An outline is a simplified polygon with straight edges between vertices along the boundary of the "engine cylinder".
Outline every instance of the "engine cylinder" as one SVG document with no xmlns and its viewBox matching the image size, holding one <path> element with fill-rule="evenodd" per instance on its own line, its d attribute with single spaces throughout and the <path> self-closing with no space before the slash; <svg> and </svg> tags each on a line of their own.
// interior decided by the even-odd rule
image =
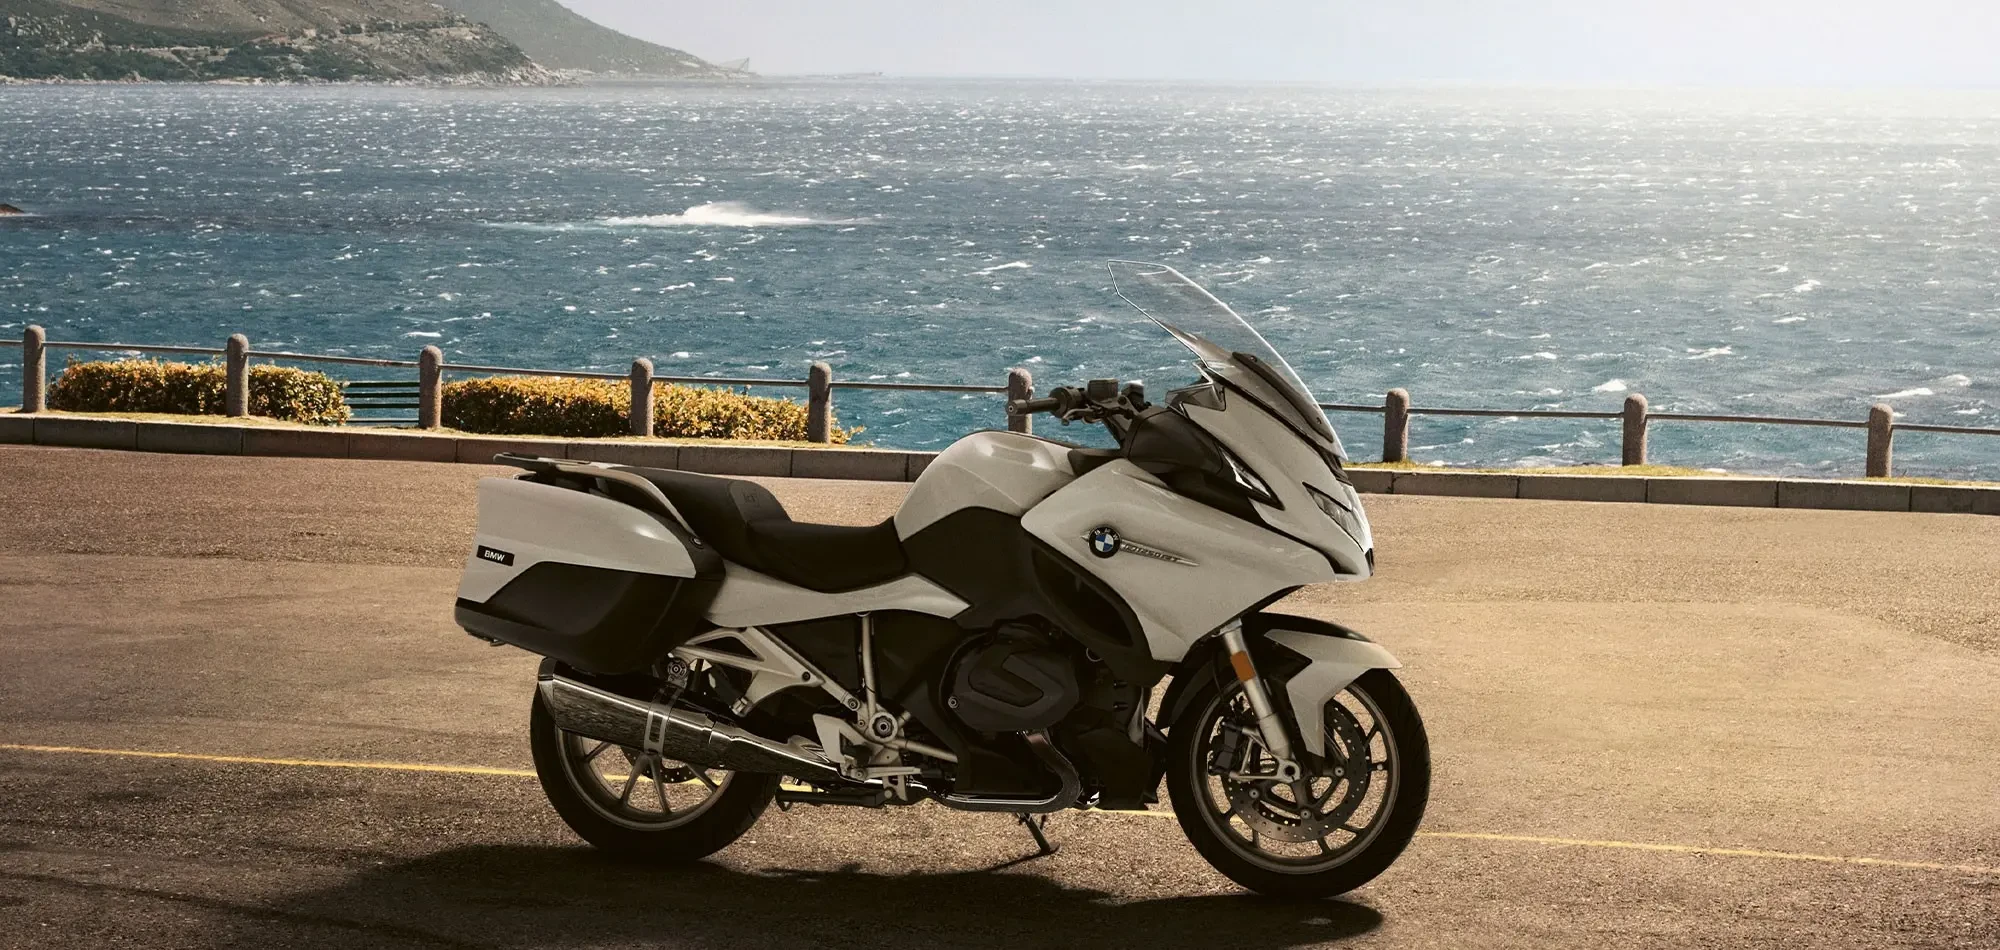
<svg viewBox="0 0 2000 950">
<path fill-rule="evenodd" d="M 963 723 L 978 731 L 991 733 L 1039 731 L 1049 728 L 1069 714 L 1082 699 L 1075 661 L 1030 627 L 1005 625 L 964 653 L 956 662 L 948 704 Z"/>
</svg>

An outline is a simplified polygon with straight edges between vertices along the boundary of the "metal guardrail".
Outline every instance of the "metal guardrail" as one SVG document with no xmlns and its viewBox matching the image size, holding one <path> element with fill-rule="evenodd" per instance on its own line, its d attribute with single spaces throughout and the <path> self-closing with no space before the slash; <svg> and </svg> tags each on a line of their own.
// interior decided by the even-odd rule
<svg viewBox="0 0 2000 950">
<path fill-rule="evenodd" d="M 1330 403 L 1319 404 L 1324 410 L 1383 414 L 1384 418 L 1383 462 L 1407 462 L 1410 418 L 1419 415 L 1473 417 L 1622 419 L 1621 465 L 1646 465 L 1648 429 L 1653 422 L 1698 422 L 1851 428 L 1868 429 L 1866 472 L 1869 477 L 1890 476 L 1894 432 L 1898 430 L 1975 435 L 2000 435 L 2000 428 L 1894 422 L 1894 409 L 1886 403 L 1873 404 L 1866 421 L 1797 417 L 1695 413 L 1651 412 L 1647 399 L 1641 394 L 1628 395 L 1620 412 L 1540 409 L 1508 410 L 1411 406 L 1407 390 L 1390 390 L 1382 406 Z"/>
<path fill-rule="evenodd" d="M 247 337 L 237 333 L 221 348 L 168 345 L 48 340 L 42 327 L 29 326 L 23 336 L 23 410 L 33 412 L 45 409 L 48 349 L 67 349 L 116 353 L 221 356 L 226 362 L 225 411 L 230 416 L 247 416 L 247 369 L 250 359 L 418 370 L 415 381 L 351 381 L 341 384 L 352 408 L 366 410 L 416 409 L 416 419 L 371 417 L 351 420 L 355 425 L 414 424 L 421 428 L 437 428 L 442 414 L 442 383 L 445 373 L 547 377 L 630 381 L 633 396 L 627 426 L 633 434 L 651 434 L 654 384 L 803 388 L 807 389 L 809 441 L 830 442 L 832 393 L 834 389 L 1001 394 L 1022 400 L 1032 395 L 1032 376 L 1024 369 L 1010 369 L 1006 383 L 999 385 L 905 382 L 875 380 L 835 381 L 827 363 L 812 363 L 806 379 L 656 375 L 650 359 L 637 359 L 628 373 L 551 369 L 445 362 L 440 348 L 427 345 L 415 361 L 251 349 Z M 1028 417 L 1008 416 L 1008 427 L 1016 432 L 1032 431 Z"/>
<path fill-rule="evenodd" d="M 46 351 L 53 348 L 108 352 L 223 356 L 227 364 L 226 413 L 247 416 L 247 366 L 250 358 L 418 370 L 417 381 L 353 381 L 342 385 L 354 393 L 356 409 L 418 409 L 418 419 L 364 419 L 361 424 L 408 424 L 434 429 L 440 423 L 442 378 L 446 372 L 630 381 L 633 397 L 629 423 L 634 434 L 651 434 L 654 384 L 805 388 L 808 392 L 808 440 L 828 442 L 831 432 L 831 394 L 834 389 L 1005 394 L 1010 400 L 1032 397 L 1032 377 L 1026 369 L 1012 368 L 1004 385 L 833 380 L 829 365 L 815 361 L 804 378 L 656 376 L 650 359 L 636 359 L 628 373 L 446 363 L 438 346 L 426 346 L 416 361 L 252 350 L 243 334 L 233 335 L 225 348 L 48 340 L 41 327 L 29 326 L 23 336 L 23 412 L 45 409 Z M 1868 430 L 1867 475 L 1884 478 L 1890 474 L 1893 437 L 1896 430 L 1967 435 L 2000 435 L 2000 428 L 1896 422 L 1890 405 L 1874 404 L 1866 420 L 1697 413 L 1652 412 L 1643 394 L 1628 394 L 1621 411 L 1529 409 L 1522 410 L 1411 406 L 1408 391 L 1394 388 L 1381 404 L 1319 403 L 1323 410 L 1384 415 L 1383 462 L 1407 462 L 1410 420 L 1414 416 L 1623 420 L 1622 465 L 1646 464 L 1648 429 L 1653 422 L 1692 422 L 1852 428 Z M 1028 417 L 1008 416 L 1010 430 L 1031 432 Z"/>
</svg>

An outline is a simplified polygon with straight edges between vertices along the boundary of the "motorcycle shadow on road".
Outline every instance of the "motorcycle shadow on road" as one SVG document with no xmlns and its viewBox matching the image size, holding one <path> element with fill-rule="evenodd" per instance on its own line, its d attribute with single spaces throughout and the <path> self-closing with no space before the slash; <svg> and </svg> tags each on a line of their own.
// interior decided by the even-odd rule
<svg viewBox="0 0 2000 950">
<path fill-rule="evenodd" d="M 1108 892 L 1066 886 L 1033 873 L 1034 862 L 1013 862 L 1014 868 L 894 875 L 849 868 L 832 871 L 741 872 L 710 863 L 667 868 L 622 861 L 583 848 L 490 845 L 461 848 L 363 870 L 342 885 L 287 898 L 253 921 L 235 920 L 225 942 L 232 946 L 392 946 L 571 947 L 629 945 L 724 946 L 948 946 L 959 947 L 1118 946 L 1280 948 L 1324 944 L 1370 932 L 1383 921 L 1374 909 L 1348 901 L 1285 902 L 1238 894 L 1123 901 Z"/>
</svg>

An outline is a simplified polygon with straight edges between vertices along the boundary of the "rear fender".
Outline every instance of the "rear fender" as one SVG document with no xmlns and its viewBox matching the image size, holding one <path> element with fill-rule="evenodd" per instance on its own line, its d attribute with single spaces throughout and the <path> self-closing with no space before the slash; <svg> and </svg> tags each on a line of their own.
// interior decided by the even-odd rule
<svg viewBox="0 0 2000 950">
<path fill-rule="evenodd" d="M 1257 669 L 1265 680 L 1278 683 L 1292 708 L 1298 738 L 1307 753 L 1325 755 L 1324 704 L 1371 669 L 1398 669 L 1402 665 L 1390 652 L 1352 629 L 1320 620 L 1260 611 L 1243 617 L 1246 636 Z M 1208 681 L 1223 685 L 1235 677 L 1217 636 L 1205 639 L 1172 673 L 1172 681 L 1162 701 L 1162 721 L 1171 727 L 1188 709 L 1196 686 Z"/>
</svg>

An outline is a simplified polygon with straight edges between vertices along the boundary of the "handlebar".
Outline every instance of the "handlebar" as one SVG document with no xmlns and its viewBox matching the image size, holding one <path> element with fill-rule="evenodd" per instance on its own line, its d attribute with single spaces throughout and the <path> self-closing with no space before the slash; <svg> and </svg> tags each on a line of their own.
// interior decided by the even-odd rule
<svg viewBox="0 0 2000 950">
<path fill-rule="evenodd" d="M 1047 412 L 1057 417 L 1065 424 L 1077 421 L 1107 423 L 1117 433 L 1116 420 L 1133 417 L 1145 406 L 1142 388 L 1134 383 L 1121 392 L 1115 379 L 1091 380 L 1087 387 L 1064 386 L 1053 389 L 1046 398 L 1010 400 L 1006 407 L 1009 415 L 1020 416 Z"/>
<path fill-rule="evenodd" d="M 1033 414 L 1058 410 L 1064 401 L 1057 398 L 1041 398 L 1037 399 L 1013 400 L 1008 402 L 1007 407 L 1008 414 L 1017 416 Z"/>
</svg>

